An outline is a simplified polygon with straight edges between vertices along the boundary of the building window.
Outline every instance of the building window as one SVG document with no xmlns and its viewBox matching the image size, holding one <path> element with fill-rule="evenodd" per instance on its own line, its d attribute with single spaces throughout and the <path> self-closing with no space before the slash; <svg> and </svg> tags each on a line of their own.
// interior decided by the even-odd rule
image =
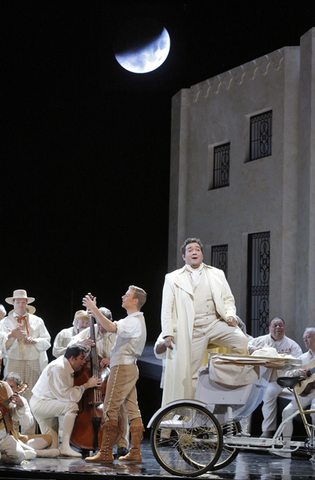
<svg viewBox="0 0 315 480">
<path fill-rule="evenodd" d="M 269 333 L 269 292 L 270 270 L 270 232 L 262 232 L 248 235 L 248 277 L 247 300 L 247 325 L 250 334 L 254 337 L 260 336 Z"/>
<path fill-rule="evenodd" d="M 254 160 L 268 156 L 272 155 L 272 111 L 270 111 L 251 117 L 250 122 L 250 160 Z"/>
<path fill-rule="evenodd" d="M 213 188 L 219 188 L 229 186 L 229 173 L 230 151 L 230 143 L 226 143 L 226 144 L 218 146 L 214 148 L 213 177 Z"/>
<path fill-rule="evenodd" d="M 211 265 L 224 271 L 226 277 L 227 277 L 228 269 L 228 245 L 219 245 L 217 246 L 212 246 L 211 251 Z"/>
</svg>

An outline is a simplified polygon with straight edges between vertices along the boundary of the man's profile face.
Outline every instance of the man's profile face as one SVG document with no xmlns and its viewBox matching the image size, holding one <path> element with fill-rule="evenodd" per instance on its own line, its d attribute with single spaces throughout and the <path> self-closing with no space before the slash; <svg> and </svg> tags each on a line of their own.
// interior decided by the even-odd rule
<svg viewBox="0 0 315 480">
<path fill-rule="evenodd" d="M 7 380 L 8 385 L 9 385 L 14 393 L 16 393 L 18 389 L 18 387 L 15 381 L 13 380 Z"/>
<path fill-rule="evenodd" d="M 188 244 L 185 249 L 185 253 L 183 256 L 185 263 L 193 268 L 198 268 L 202 262 L 203 260 L 203 254 L 201 248 L 199 244 L 195 242 Z"/>
<path fill-rule="evenodd" d="M 127 292 L 122 297 L 122 307 L 126 310 L 127 310 L 132 307 L 134 307 L 135 304 L 133 296 L 134 294 L 134 290 L 129 288 Z"/>
<path fill-rule="evenodd" d="M 270 333 L 272 338 L 277 341 L 282 339 L 284 337 L 285 333 L 285 326 L 282 320 L 280 319 L 275 319 L 274 321 L 273 319 L 269 328 Z"/>
<path fill-rule="evenodd" d="M 18 299 L 14 299 L 13 303 L 15 312 L 19 315 L 24 315 L 27 311 L 27 299 L 19 298 Z"/>
<path fill-rule="evenodd" d="M 71 360 L 70 362 L 72 367 L 75 372 L 80 371 L 83 366 L 85 365 L 86 361 L 86 354 L 82 353 L 76 357 L 76 358 L 72 356 L 70 359 Z"/>
<path fill-rule="evenodd" d="M 303 338 L 306 348 L 312 350 L 312 352 L 315 352 L 315 337 L 312 329 L 306 329 L 303 335 Z"/>
</svg>

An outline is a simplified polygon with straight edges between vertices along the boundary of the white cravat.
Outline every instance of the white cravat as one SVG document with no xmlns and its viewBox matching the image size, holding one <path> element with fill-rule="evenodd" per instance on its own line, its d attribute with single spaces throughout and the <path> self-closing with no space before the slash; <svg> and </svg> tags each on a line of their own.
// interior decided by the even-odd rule
<svg viewBox="0 0 315 480">
<path fill-rule="evenodd" d="M 202 262 L 198 268 L 193 268 L 189 265 L 187 265 L 185 266 L 187 271 L 189 274 L 193 284 L 196 286 L 198 286 L 200 281 L 200 277 L 203 269 L 204 268 L 204 264 Z"/>
</svg>

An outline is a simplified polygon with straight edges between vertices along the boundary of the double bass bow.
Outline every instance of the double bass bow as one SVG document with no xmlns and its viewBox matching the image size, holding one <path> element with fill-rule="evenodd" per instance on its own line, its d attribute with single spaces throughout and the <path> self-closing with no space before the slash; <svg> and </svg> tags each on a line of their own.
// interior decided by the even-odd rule
<svg viewBox="0 0 315 480">
<path fill-rule="evenodd" d="M 102 379 L 101 386 L 86 390 L 83 395 L 78 405 L 79 410 L 70 439 L 73 446 L 85 450 L 96 450 L 100 448 L 102 437 L 102 433 L 101 424 L 104 422 L 103 417 L 103 404 L 106 391 L 107 381 L 110 371 L 109 367 L 102 367 L 101 364 L 102 357 L 98 355 L 96 346 L 95 325 L 94 318 L 90 314 L 89 319 L 90 338 L 93 343 L 88 357 L 86 363 L 82 369 L 74 374 L 74 385 L 77 386 L 84 384 L 90 377 L 95 376 Z M 121 420 L 117 442 L 123 431 Z"/>
</svg>

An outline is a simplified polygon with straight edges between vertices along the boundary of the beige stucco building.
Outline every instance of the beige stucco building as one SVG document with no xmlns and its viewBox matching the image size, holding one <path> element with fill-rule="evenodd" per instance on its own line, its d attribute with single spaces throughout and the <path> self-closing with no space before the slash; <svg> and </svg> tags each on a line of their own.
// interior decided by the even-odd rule
<svg viewBox="0 0 315 480">
<path fill-rule="evenodd" d="M 169 250 L 169 271 L 182 265 L 180 246 L 186 237 L 200 237 L 205 247 L 205 262 L 224 267 L 236 301 L 238 313 L 256 336 L 265 332 L 267 319 L 279 315 L 286 320 L 288 334 L 302 344 L 302 334 L 306 326 L 315 324 L 315 82 L 315 29 L 311 29 L 301 39 L 300 46 L 285 47 L 177 93 L 173 98 L 172 109 Z"/>
</svg>

